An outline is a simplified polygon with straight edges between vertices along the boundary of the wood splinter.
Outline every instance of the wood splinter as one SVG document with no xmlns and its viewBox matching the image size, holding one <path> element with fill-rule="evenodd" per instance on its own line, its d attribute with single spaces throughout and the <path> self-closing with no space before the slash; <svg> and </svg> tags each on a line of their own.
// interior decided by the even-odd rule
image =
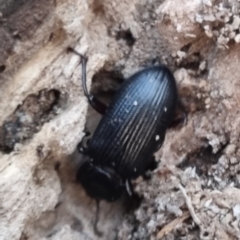
<svg viewBox="0 0 240 240">
<path fill-rule="evenodd" d="M 185 201 L 191 216 L 193 220 L 199 227 L 200 229 L 202 225 L 202 224 L 200 219 L 197 216 L 192 205 L 191 199 L 188 196 L 184 187 L 180 184 L 178 184 L 178 187 L 182 193 L 185 199 Z"/>
<path fill-rule="evenodd" d="M 190 215 L 189 212 L 184 212 L 182 216 L 175 219 L 166 225 L 158 232 L 157 237 L 156 239 L 158 240 L 162 239 L 162 237 L 166 236 L 168 234 L 176 228 L 176 226 L 177 226 L 182 223 L 187 219 L 191 216 Z"/>
</svg>

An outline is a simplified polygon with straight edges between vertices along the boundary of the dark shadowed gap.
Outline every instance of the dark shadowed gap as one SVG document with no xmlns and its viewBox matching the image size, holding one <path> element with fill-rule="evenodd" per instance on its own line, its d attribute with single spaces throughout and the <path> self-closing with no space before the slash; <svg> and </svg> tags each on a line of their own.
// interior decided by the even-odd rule
<svg viewBox="0 0 240 240">
<path fill-rule="evenodd" d="M 14 150 L 15 144 L 19 143 L 23 143 L 27 140 L 32 138 L 36 133 L 40 131 L 41 127 L 55 117 L 60 106 L 59 107 L 60 92 L 55 89 L 47 90 L 49 89 L 43 89 L 36 94 L 32 94 L 26 97 L 22 104 L 17 106 L 16 110 L 9 116 L 7 118 L 0 127 L 0 151 L 6 153 L 10 153 Z M 41 154 L 40 148 L 37 154 Z"/>
</svg>

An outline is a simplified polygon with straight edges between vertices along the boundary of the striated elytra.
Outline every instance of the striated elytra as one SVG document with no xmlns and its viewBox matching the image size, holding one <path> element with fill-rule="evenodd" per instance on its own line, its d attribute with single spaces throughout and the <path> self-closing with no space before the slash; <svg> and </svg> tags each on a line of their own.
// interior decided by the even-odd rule
<svg viewBox="0 0 240 240">
<path fill-rule="evenodd" d="M 183 115 L 181 122 L 186 119 L 186 113 L 178 98 L 178 93 L 175 79 L 170 70 L 165 66 L 155 66 L 146 68 L 136 73 L 126 80 L 120 89 L 115 95 L 112 101 L 108 107 L 93 96 L 89 94 L 86 85 L 86 69 L 87 59 L 72 49 L 77 54 L 82 58 L 82 80 L 84 92 L 90 104 L 99 112 L 103 114 L 102 118 L 86 148 L 80 145 L 79 149 L 81 153 L 88 155 L 90 160 L 83 163 L 77 173 L 77 180 L 80 181 L 88 195 L 97 200 L 105 200 L 110 202 L 119 199 L 125 190 L 129 195 L 133 194 L 130 180 L 142 175 L 151 168 L 154 162 L 153 154 L 161 147 L 164 141 L 166 130 L 177 122 L 176 115 L 176 110 L 180 105 Z"/>
</svg>

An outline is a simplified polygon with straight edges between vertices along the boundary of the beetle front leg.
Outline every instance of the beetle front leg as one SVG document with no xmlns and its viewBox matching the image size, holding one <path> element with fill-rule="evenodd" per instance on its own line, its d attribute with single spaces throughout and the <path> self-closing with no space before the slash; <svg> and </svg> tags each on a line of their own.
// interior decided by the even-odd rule
<svg viewBox="0 0 240 240">
<path fill-rule="evenodd" d="M 87 61 L 88 61 L 87 57 L 86 57 L 79 53 L 75 50 L 71 48 L 68 48 L 68 51 L 72 51 L 73 52 L 81 58 L 82 64 L 82 82 L 84 93 L 87 98 L 89 103 L 98 113 L 103 114 L 106 112 L 107 106 L 107 105 L 102 102 L 91 94 L 89 92 L 87 88 L 87 83 L 86 85 L 87 79 L 86 69 L 87 67 Z"/>
</svg>

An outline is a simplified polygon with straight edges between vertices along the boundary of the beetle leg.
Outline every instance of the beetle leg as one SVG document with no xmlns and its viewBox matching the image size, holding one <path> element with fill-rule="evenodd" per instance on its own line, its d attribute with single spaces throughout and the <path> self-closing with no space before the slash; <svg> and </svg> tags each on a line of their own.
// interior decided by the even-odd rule
<svg viewBox="0 0 240 240">
<path fill-rule="evenodd" d="M 98 200 L 96 200 L 96 215 L 95 220 L 93 225 L 94 231 L 97 236 L 101 237 L 103 234 L 100 230 L 99 232 L 97 225 L 99 220 L 99 213 L 100 209 L 99 207 L 100 201 Z"/>
<path fill-rule="evenodd" d="M 103 114 L 106 112 L 107 106 L 107 105 L 102 102 L 98 99 L 89 93 L 86 82 L 87 82 L 87 73 L 86 75 L 87 61 L 88 61 L 87 57 L 86 57 L 79 53 L 75 50 L 71 48 L 68 48 L 68 50 L 73 52 L 81 58 L 82 64 L 82 82 L 84 93 L 87 98 L 89 103 L 95 110 L 101 114 Z"/>
<path fill-rule="evenodd" d="M 77 147 L 77 148 L 79 152 L 80 153 L 84 155 L 87 155 L 88 153 L 88 148 L 83 146 L 82 142 L 80 142 Z"/>
<path fill-rule="evenodd" d="M 145 180 L 149 180 L 151 176 L 149 173 L 149 171 L 151 171 L 155 170 L 158 166 L 158 162 L 156 161 L 154 156 L 152 156 L 152 158 L 150 162 L 150 163 L 146 169 L 146 171 L 142 174 L 144 175 L 142 175 Z M 161 147 L 160 145 L 159 149 Z"/>
<path fill-rule="evenodd" d="M 183 104 L 181 100 L 178 100 L 178 103 L 177 108 L 178 112 L 181 112 L 181 116 L 179 113 L 176 113 L 176 117 L 175 118 L 170 125 L 169 128 L 174 128 L 180 125 L 186 125 L 188 120 L 187 117 L 187 112 L 184 105 Z"/>
<path fill-rule="evenodd" d="M 178 100 L 178 107 L 182 113 L 182 120 L 183 120 L 182 124 L 185 125 L 186 125 L 188 120 L 188 116 L 187 111 L 182 101 L 180 100 Z"/>
<path fill-rule="evenodd" d="M 132 197 L 134 193 L 133 188 L 131 182 L 127 179 L 125 183 L 126 190 L 129 196 Z"/>
<path fill-rule="evenodd" d="M 89 131 L 84 131 L 85 135 L 82 140 L 78 145 L 77 148 L 79 152 L 80 153 L 84 155 L 88 155 L 88 143 L 90 139 L 87 140 L 87 142 L 86 146 L 84 146 L 85 138 L 89 137 L 91 134 Z"/>
</svg>

